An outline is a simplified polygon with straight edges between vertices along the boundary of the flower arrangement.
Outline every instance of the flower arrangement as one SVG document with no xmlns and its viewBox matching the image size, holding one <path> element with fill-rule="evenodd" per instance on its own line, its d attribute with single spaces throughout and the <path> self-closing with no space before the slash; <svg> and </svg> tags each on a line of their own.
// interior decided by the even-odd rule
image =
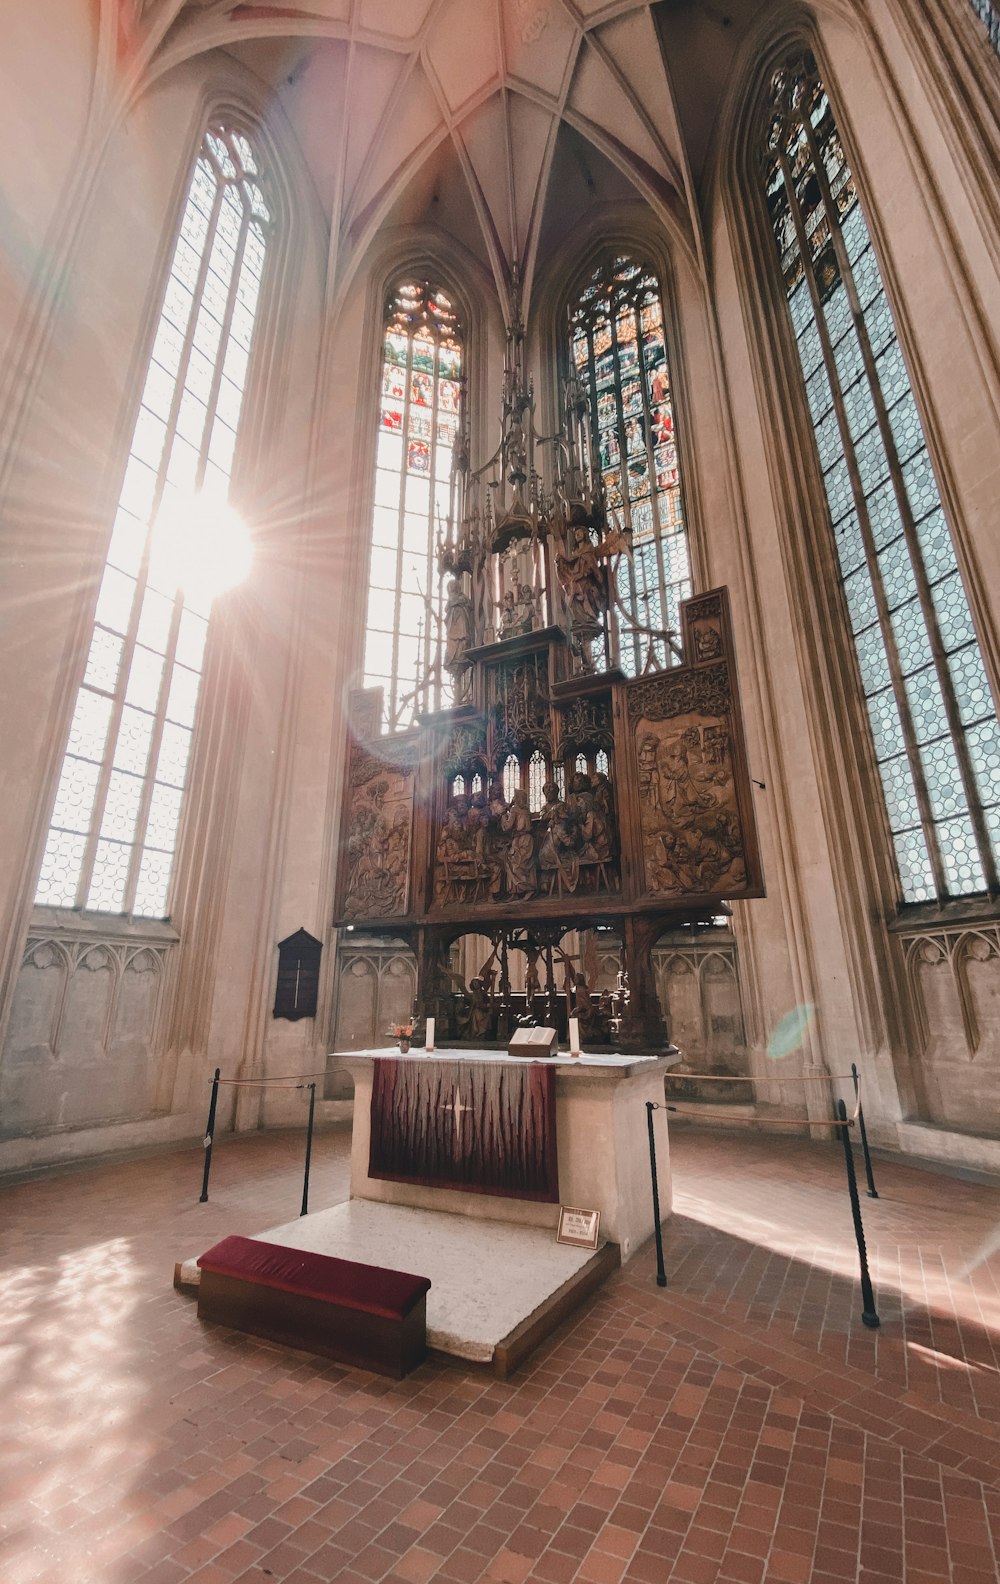
<svg viewBox="0 0 1000 1584">
<path fill-rule="evenodd" d="M 399 1022 L 393 1023 L 388 1031 L 391 1037 L 398 1040 L 400 1051 L 404 1053 L 409 1050 L 413 1031 L 413 1018 Z"/>
</svg>

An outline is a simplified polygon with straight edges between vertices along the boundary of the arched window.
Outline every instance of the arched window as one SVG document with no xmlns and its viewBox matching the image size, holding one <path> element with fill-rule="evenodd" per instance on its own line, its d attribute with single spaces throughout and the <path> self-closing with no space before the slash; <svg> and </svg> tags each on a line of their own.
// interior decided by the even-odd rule
<svg viewBox="0 0 1000 1584">
<path fill-rule="evenodd" d="M 528 796 L 529 808 L 532 813 L 540 812 L 544 803 L 543 787 L 548 777 L 546 762 L 543 756 L 539 750 L 535 750 L 530 759 L 528 769 Z"/>
<path fill-rule="evenodd" d="M 452 702 L 449 681 L 431 675 L 431 662 L 437 651 L 443 601 L 435 563 L 436 537 L 449 514 L 452 453 L 458 431 L 463 353 L 460 325 L 451 299 L 426 280 L 407 280 L 393 290 L 387 307 L 378 430 L 365 659 L 365 685 L 383 687 L 383 731 L 396 731 L 411 725 L 418 710 L 441 708 Z"/>
<path fill-rule="evenodd" d="M 985 26 L 989 38 L 995 50 L 1000 54 L 1000 8 L 995 0 L 971 0 L 973 8 Z"/>
<path fill-rule="evenodd" d="M 36 894 L 37 903 L 154 918 L 165 916 L 195 715 L 211 599 L 212 536 L 221 534 L 271 220 L 254 152 L 243 134 L 216 124 L 206 132 L 192 176 L 130 448 L 100 594 L 84 683 L 80 687 Z M 200 494 L 204 534 L 189 531 L 195 493 Z M 214 554 L 226 554 L 217 538 Z"/>
<path fill-rule="evenodd" d="M 633 559 L 622 558 L 619 569 L 621 599 L 643 627 L 676 630 L 679 623 L 678 604 L 691 593 L 689 556 L 680 483 L 672 385 L 664 336 L 662 296 L 655 272 L 630 258 L 618 254 L 599 265 L 570 312 L 571 362 L 589 397 L 594 443 L 610 516 L 632 528 Z M 630 676 L 642 671 L 649 651 L 649 638 L 640 632 L 619 632 L 622 665 Z M 676 656 L 661 642 L 653 646 L 658 665 L 671 664 Z"/>
<path fill-rule="evenodd" d="M 595 768 L 597 773 L 605 776 L 609 775 L 610 767 L 608 753 L 602 749 L 597 752 L 595 763 Z"/>
<path fill-rule="evenodd" d="M 811 55 L 799 54 L 774 75 L 763 158 L 765 188 L 832 524 L 841 578 L 905 901 L 916 901 L 995 890 L 1000 833 L 1000 729 L 939 491 L 870 235 L 829 102 Z"/>
<path fill-rule="evenodd" d="M 514 755 L 509 755 L 502 766 L 502 782 L 504 797 L 509 804 L 512 800 L 513 795 L 520 785 L 520 766 Z"/>
</svg>

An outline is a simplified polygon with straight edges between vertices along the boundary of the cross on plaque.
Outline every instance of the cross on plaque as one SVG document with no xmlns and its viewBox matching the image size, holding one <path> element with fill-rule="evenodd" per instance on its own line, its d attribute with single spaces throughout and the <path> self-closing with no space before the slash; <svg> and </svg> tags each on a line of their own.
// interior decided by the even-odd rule
<svg viewBox="0 0 1000 1584">
<path fill-rule="evenodd" d="M 458 1142 L 461 1132 L 462 1116 L 465 1112 L 470 1111 L 474 1108 L 461 1103 L 458 1089 L 456 1084 L 451 1102 L 439 1105 L 438 1109 L 452 1112 L 454 1128 L 454 1142 Z"/>
</svg>

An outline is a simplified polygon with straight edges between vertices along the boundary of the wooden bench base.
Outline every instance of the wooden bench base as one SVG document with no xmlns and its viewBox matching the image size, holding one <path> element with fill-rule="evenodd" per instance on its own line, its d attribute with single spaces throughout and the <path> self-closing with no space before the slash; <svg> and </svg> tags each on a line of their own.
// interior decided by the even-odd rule
<svg viewBox="0 0 1000 1584">
<path fill-rule="evenodd" d="M 426 1355 L 426 1295 L 401 1320 L 385 1318 L 333 1303 L 269 1287 L 203 1269 L 198 1294 L 198 1317 L 399 1380 L 423 1361 Z"/>
</svg>

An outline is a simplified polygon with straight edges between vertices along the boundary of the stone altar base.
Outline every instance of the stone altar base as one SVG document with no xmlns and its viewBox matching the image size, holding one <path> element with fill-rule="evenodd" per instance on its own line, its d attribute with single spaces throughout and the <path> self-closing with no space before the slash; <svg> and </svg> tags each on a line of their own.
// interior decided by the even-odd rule
<svg viewBox="0 0 1000 1584">
<path fill-rule="evenodd" d="M 607 1243 L 594 1252 L 556 1243 L 551 1230 L 355 1199 L 256 1234 L 259 1240 L 426 1276 L 433 1282 L 427 1297 L 427 1343 L 430 1351 L 489 1366 L 503 1380 L 620 1264 L 618 1247 Z M 178 1285 L 196 1285 L 198 1269 L 190 1259 L 180 1267 Z"/>
</svg>

